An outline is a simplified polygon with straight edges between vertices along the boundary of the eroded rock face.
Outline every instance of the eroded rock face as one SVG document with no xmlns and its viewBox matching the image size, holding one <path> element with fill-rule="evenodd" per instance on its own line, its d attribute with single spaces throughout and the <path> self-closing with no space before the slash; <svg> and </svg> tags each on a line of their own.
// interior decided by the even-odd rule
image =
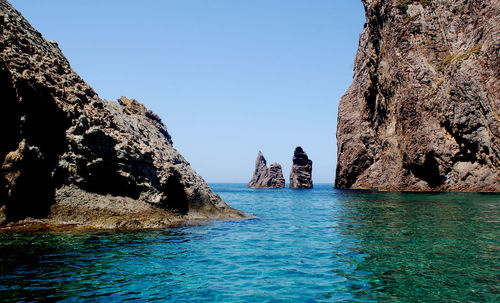
<svg viewBox="0 0 500 303">
<path fill-rule="evenodd" d="M 312 162 L 307 155 L 300 146 L 295 148 L 293 158 L 293 163 L 290 175 L 290 183 L 289 188 L 313 188 L 312 175 Z"/>
<path fill-rule="evenodd" d="M 267 163 L 261 151 L 259 151 L 258 155 L 255 162 L 255 168 L 253 176 L 251 180 L 247 186 L 253 188 L 284 188 L 285 184 L 285 180 L 282 173 L 282 168 L 280 164 L 276 163 L 271 164 L 270 167 L 267 167 Z"/>
<path fill-rule="evenodd" d="M 335 184 L 336 188 L 364 188 L 394 190 L 496 191 L 500 191 L 500 13 L 500 2 L 494 0 L 476 1 L 465 0 L 449 1 L 425 0 L 364 0 L 366 23 L 360 38 L 358 51 L 355 60 L 354 81 L 341 100 L 339 108 L 337 133 L 338 147 L 338 160 Z"/>
<path fill-rule="evenodd" d="M 122 97 L 116 102 L 103 101 L 72 69 L 55 42 L 47 41 L 6 1 L 0 1 L 0 89 L 2 96 L 0 119 L 0 210 L 3 221 L 12 222 L 29 217 L 46 219 L 54 223 L 73 223 L 108 228 L 128 224 L 129 220 L 137 221 L 133 214 L 153 214 L 164 219 L 148 223 L 146 227 L 163 226 L 180 219 L 197 219 L 227 217 L 243 217 L 242 213 L 229 207 L 215 194 L 172 145 L 172 140 L 160 118 L 135 100 Z M 116 211 L 125 200 L 134 212 Z M 60 210 L 72 214 L 70 222 L 65 222 Z M 88 217 L 88 209 L 101 209 Z M 144 218 L 136 227 L 143 227 Z M 103 220 L 102 216 L 108 216 L 110 220 Z"/>
</svg>

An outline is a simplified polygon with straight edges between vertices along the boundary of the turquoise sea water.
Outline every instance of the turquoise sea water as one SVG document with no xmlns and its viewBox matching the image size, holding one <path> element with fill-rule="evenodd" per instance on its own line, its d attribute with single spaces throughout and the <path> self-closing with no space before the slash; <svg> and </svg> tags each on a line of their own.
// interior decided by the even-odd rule
<svg viewBox="0 0 500 303">
<path fill-rule="evenodd" d="M 409 193 L 389 193 L 338 191 L 327 185 L 318 185 L 312 190 L 265 190 L 247 189 L 244 184 L 212 184 L 213 189 L 231 205 L 248 213 L 256 213 L 259 218 L 241 221 L 218 221 L 166 230 L 120 231 L 0 232 L 0 297 L 2 301 L 122 301 L 126 300 L 188 302 L 447 302 L 500 302 L 500 196 L 493 194 Z"/>
</svg>

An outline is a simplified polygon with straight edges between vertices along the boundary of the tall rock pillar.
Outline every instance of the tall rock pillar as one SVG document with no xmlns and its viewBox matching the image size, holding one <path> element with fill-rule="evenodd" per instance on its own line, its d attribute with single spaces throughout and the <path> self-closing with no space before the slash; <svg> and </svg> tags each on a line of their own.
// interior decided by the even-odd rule
<svg viewBox="0 0 500 303">
<path fill-rule="evenodd" d="M 313 188 L 313 184 L 311 176 L 312 176 L 312 162 L 307 155 L 300 146 L 299 146 L 294 149 L 293 163 L 290 175 L 290 188 Z"/>
</svg>

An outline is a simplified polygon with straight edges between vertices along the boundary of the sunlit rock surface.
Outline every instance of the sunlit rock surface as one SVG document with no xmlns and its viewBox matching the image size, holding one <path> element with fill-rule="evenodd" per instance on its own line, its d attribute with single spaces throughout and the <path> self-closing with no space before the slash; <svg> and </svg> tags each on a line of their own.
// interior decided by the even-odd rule
<svg viewBox="0 0 500 303">
<path fill-rule="evenodd" d="M 355 63 L 353 83 L 340 101 L 337 132 L 338 158 L 335 184 L 336 188 L 363 188 L 393 190 L 495 191 L 500 191 L 500 2 L 495 0 L 475 1 L 463 0 L 451 1 L 419 0 L 364 0 L 366 23 L 360 37 Z"/>
<path fill-rule="evenodd" d="M 255 162 L 255 168 L 253 176 L 251 180 L 247 186 L 253 188 L 284 188 L 285 184 L 285 180 L 282 173 L 282 168 L 280 164 L 274 163 L 267 167 L 267 163 L 261 151 L 259 151 L 258 155 Z"/>
</svg>

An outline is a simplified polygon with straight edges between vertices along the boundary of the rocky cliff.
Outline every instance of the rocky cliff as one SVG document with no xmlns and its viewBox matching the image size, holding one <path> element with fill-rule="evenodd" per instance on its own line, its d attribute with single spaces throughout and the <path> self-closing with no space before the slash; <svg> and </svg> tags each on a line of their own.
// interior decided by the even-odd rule
<svg viewBox="0 0 500 303">
<path fill-rule="evenodd" d="M 293 162 L 292 167 L 290 174 L 290 188 L 313 188 L 312 177 L 312 162 L 307 155 L 300 146 L 295 148 L 293 157 L 292 162 Z"/>
<path fill-rule="evenodd" d="M 285 184 L 285 180 L 282 173 L 282 168 L 280 164 L 274 163 L 267 167 L 267 163 L 261 151 L 259 151 L 258 155 L 255 162 L 255 168 L 253 176 L 251 180 L 247 186 L 253 188 L 284 188 Z"/>
<path fill-rule="evenodd" d="M 458 0 L 454 1 L 432 0 L 363 0 L 366 16 L 366 24 L 360 36 L 358 51 L 355 58 L 354 78 L 352 84 L 340 101 L 337 132 L 338 148 L 338 161 L 335 184 L 336 188 L 365 188 L 395 190 L 493 191 L 500 191 L 500 2 L 495 0 Z"/>
<path fill-rule="evenodd" d="M 205 219 L 229 217 L 244 217 L 242 213 L 227 206 L 208 186 L 189 164 L 173 147 L 171 138 L 160 118 L 135 100 L 122 97 L 118 102 L 103 101 L 73 70 L 55 42 L 45 40 L 8 2 L 1 0 L 0 5 L 0 84 L 2 95 L 0 118 L 0 217 L 4 223 L 20 221 L 29 217 L 43 219 L 38 221 L 44 224 L 76 224 L 81 226 L 111 228 L 116 227 L 162 227 L 188 219 Z"/>
</svg>

